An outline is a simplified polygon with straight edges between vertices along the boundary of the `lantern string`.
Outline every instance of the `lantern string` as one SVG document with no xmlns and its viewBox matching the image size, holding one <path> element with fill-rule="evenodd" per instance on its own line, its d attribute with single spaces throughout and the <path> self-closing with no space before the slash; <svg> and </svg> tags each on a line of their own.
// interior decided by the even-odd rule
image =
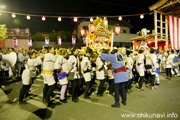
<svg viewBox="0 0 180 120">
<path fill-rule="evenodd" d="M 57 16 L 43 15 L 34 14 L 22 13 L 14 12 L 10 11 L 6 11 L 0 10 L 1 13 L 13 14 L 13 13 L 17 15 L 21 15 L 28 16 L 26 15 L 38 17 L 46 16 L 44 17 L 57 18 L 59 17 L 64 18 L 75 18 L 72 16 L 60 16 L 62 15 Z M 152 12 L 148 13 L 144 13 L 138 14 L 122 15 L 110 15 L 112 16 L 106 15 L 108 16 L 104 15 L 90 16 L 75 16 L 78 18 L 96 18 L 97 16 L 100 17 L 109 17 L 110 18 L 117 17 L 122 16 L 120 17 L 125 17 L 138 16 L 143 14 L 144 15 L 151 15 L 154 13 Z"/>
</svg>

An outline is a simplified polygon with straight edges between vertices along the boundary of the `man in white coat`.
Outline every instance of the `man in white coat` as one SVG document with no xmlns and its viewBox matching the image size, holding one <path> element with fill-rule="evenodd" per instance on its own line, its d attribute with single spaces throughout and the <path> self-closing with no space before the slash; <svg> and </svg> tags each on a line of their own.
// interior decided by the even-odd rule
<svg viewBox="0 0 180 120">
<path fill-rule="evenodd" d="M 91 67 L 92 69 L 91 64 L 90 58 L 93 53 L 92 49 L 87 49 L 86 51 L 86 55 L 83 56 L 81 64 L 81 71 L 85 80 L 87 83 L 86 90 L 85 88 L 84 94 L 84 98 L 87 99 L 91 99 L 91 97 L 89 97 L 88 92 L 91 87 Z"/>
<path fill-rule="evenodd" d="M 48 48 L 48 52 L 45 56 L 43 64 L 43 70 L 42 72 L 44 80 L 43 98 L 43 103 L 47 105 L 50 101 L 50 97 L 53 93 L 53 91 L 55 88 L 55 79 L 53 73 L 54 75 L 55 66 L 54 66 L 56 59 L 55 55 L 54 54 L 54 48 L 55 47 L 51 46 Z"/>
</svg>

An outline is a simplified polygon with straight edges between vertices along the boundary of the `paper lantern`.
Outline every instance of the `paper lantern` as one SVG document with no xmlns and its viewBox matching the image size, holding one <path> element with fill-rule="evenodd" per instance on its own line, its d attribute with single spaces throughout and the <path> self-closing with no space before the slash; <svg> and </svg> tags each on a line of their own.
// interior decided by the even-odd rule
<svg viewBox="0 0 180 120">
<path fill-rule="evenodd" d="M 42 19 L 44 22 L 46 20 L 45 16 L 43 16 Z"/>
<path fill-rule="evenodd" d="M 74 19 L 74 22 L 77 22 L 78 20 L 78 18 L 76 16 Z"/>
<path fill-rule="evenodd" d="M 32 19 L 31 18 L 30 15 L 27 15 L 26 18 L 28 20 Z"/>
<path fill-rule="evenodd" d="M 12 18 L 16 18 L 16 14 L 14 12 L 12 15 Z"/>
<path fill-rule="evenodd" d="M 144 17 L 143 13 L 141 16 L 140 14 L 140 18 L 143 19 Z"/>
<path fill-rule="evenodd" d="M 58 17 L 58 20 L 59 22 L 63 20 L 62 19 L 61 17 Z"/>
<path fill-rule="evenodd" d="M 93 18 L 90 18 L 90 22 L 93 22 Z"/>
<path fill-rule="evenodd" d="M 122 20 L 122 16 L 119 16 L 118 20 L 121 21 Z"/>
<path fill-rule="evenodd" d="M 82 36 L 86 36 L 86 30 L 85 29 L 81 29 L 81 34 Z"/>
<path fill-rule="evenodd" d="M 120 32 L 120 28 L 121 27 L 117 26 L 115 28 L 115 33 L 117 36 Z"/>
</svg>

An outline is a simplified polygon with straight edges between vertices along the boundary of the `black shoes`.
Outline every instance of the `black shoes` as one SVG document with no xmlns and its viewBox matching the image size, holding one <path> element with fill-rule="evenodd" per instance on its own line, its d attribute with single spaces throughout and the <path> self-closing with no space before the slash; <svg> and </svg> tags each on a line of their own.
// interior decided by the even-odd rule
<svg viewBox="0 0 180 120">
<path fill-rule="evenodd" d="M 87 96 L 88 97 L 84 97 L 84 99 L 91 99 L 91 97 Z"/>
<path fill-rule="evenodd" d="M 120 102 L 124 105 L 126 105 L 126 101 L 122 101 Z"/>
<path fill-rule="evenodd" d="M 24 105 L 28 103 L 25 101 L 19 101 L 20 106 L 21 105 Z"/>
<path fill-rule="evenodd" d="M 67 103 L 67 102 L 64 98 L 63 100 L 61 99 L 59 100 L 63 103 Z"/>
<path fill-rule="evenodd" d="M 76 99 L 72 99 L 73 102 L 77 103 L 79 101 Z"/>
<path fill-rule="evenodd" d="M 118 103 L 114 103 L 116 104 L 111 105 L 111 107 L 118 108 L 120 108 L 120 104 Z"/>
<path fill-rule="evenodd" d="M 103 97 L 103 94 L 98 94 L 95 96 L 99 97 Z"/>
</svg>

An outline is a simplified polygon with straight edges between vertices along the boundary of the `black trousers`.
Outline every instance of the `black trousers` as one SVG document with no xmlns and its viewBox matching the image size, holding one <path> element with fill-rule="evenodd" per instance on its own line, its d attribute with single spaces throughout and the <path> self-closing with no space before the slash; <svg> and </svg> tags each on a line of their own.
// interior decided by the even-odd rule
<svg viewBox="0 0 180 120">
<path fill-rule="evenodd" d="M 166 76 L 171 78 L 172 77 L 171 68 L 165 68 Z"/>
<path fill-rule="evenodd" d="M 96 79 L 96 71 L 93 71 L 92 84 L 94 84 Z"/>
<path fill-rule="evenodd" d="M 126 86 L 126 90 L 129 90 L 127 89 L 131 90 L 131 86 L 133 82 L 133 79 L 131 79 L 127 82 Z"/>
<path fill-rule="evenodd" d="M 109 89 L 109 94 L 112 94 L 114 91 L 114 79 L 109 79 L 109 84 L 108 91 Z"/>
<path fill-rule="evenodd" d="M 53 85 L 48 86 L 48 84 L 46 84 L 44 85 L 43 94 L 43 101 L 49 102 L 50 100 L 50 95 L 51 97 L 55 88 L 55 84 Z"/>
<path fill-rule="evenodd" d="M 126 102 L 127 98 L 126 93 L 126 86 L 127 82 L 122 82 L 124 83 L 114 83 L 115 97 L 115 103 L 118 103 L 119 105 L 119 95 L 121 95 L 122 101 L 125 102 Z"/>
<path fill-rule="evenodd" d="M 19 101 L 21 101 L 22 102 L 26 93 L 27 93 L 30 88 L 30 85 L 23 85 L 21 89 L 20 88 Z"/>
<path fill-rule="evenodd" d="M 141 89 L 144 81 L 144 76 L 140 76 L 139 85 L 139 89 Z"/>
<path fill-rule="evenodd" d="M 82 85 L 81 86 L 82 83 L 80 79 L 73 79 L 75 80 L 71 80 L 72 87 L 71 88 L 72 99 L 77 99 L 79 94 L 79 91 Z"/>
<path fill-rule="evenodd" d="M 88 97 L 88 92 L 90 89 L 92 84 L 90 80 L 88 83 L 87 81 L 87 85 L 84 92 L 84 97 Z"/>
<path fill-rule="evenodd" d="M 148 80 L 147 79 L 147 84 L 151 84 L 151 86 L 154 86 L 155 79 L 155 75 L 149 74 L 147 74 Z"/>
<path fill-rule="evenodd" d="M 100 83 L 98 87 L 98 92 L 97 93 L 98 95 L 102 95 L 103 93 L 103 88 L 105 81 L 106 80 L 100 80 Z"/>
<path fill-rule="evenodd" d="M 138 72 L 135 72 L 135 80 L 134 78 L 135 83 L 138 83 L 139 77 L 140 77 Z"/>
<path fill-rule="evenodd" d="M 76 99 L 76 97 L 77 91 L 76 93 L 77 89 L 77 83 L 75 79 L 73 80 L 71 80 L 71 90 L 72 100 L 75 99 Z"/>
</svg>

